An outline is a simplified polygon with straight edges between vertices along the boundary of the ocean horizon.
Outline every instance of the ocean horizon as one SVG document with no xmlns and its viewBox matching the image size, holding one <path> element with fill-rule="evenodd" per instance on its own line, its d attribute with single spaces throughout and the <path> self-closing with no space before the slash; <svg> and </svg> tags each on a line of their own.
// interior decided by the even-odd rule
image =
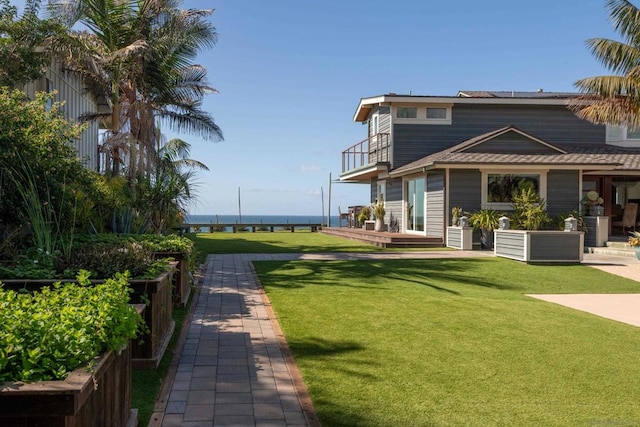
<svg viewBox="0 0 640 427">
<path fill-rule="evenodd" d="M 207 224 L 298 224 L 327 224 L 327 216 L 323 217 L 320 215 L 242 215 L 240 221 L 240 215 L 192 214 L 188 214 L 184 223 Z M 331 226 L 338 226 L 338 216 L 332 215 L 330 223 Z M 203 232 L 210 231 L 203 227 Z"/>
</svg>

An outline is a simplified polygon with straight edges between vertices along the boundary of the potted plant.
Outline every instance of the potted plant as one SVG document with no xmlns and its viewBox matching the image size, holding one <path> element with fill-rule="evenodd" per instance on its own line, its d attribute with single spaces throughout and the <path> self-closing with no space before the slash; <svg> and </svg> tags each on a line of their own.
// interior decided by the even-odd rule
<svg viewBox="0 0 640 427">
<path fill-rule="evenodd" d="M 604 209 L 603 205 L 604 201 L 597 191 L 591 190 L 586 194 L 582 200 L 582 204 L 584 209 L 584 214 L 591 216 L 600 216 L 604 215 Z"/>
<path fill-rule="evenodd" d="M 361 209 L 357 219 L 360 226 L 364 225 L 365 221 L 369 220 L 371 216 L 371 209 L 369 206 L 365 206 L 361 208 Z"/>
<path fill-rule="evenodd" d="M 103 425 L 125 426 L 135 418 L 131 410 L 131 357 L 130 340 L 137 336 L 143 325 L 140 314 L 129 303 L 128 277 L 120 274 L 97 285 L 90 285 L 87 272 L 81 272 L 77 278 L 78 283 L 54 285 L 35 292 L 18 292 L 0 287 L 0 360 L 0 425 L 96 425 L 97 416 Z"/>
<path fill-rule="evenodd" d="M 451 211 L 452 215 L 452 223 L 451 221 L 452 226 L 458 226 L 459 218 L 461 216 L 462 212 L 462 208 L 460 207 L 453 207 Z"/>
<path fill-rule="evenodd" d="M 503 215 L 494 210 L 485 208 L 468 214 L 469 224 L 475 229 L 480 230 L 480 237 L 481 249 L 491 249 L 492 245 L 491 231 L 499 227 L 499 219 Z"/>
<path fill-rule="evenodd" d="M 384 231 L 384 221 L 385 211 L 384 202 L 380 201 L 374 204 L 372 208 L 375 219 L 375 223 L 374 230 L 378 232 Z"/>
<path fill-rule="evenodd" d="M 633 231 L 628 239 L 628 245 L 635 249 L 636 256 L 640 261 L 640 232 L 634 231 Z"/>
</svg>

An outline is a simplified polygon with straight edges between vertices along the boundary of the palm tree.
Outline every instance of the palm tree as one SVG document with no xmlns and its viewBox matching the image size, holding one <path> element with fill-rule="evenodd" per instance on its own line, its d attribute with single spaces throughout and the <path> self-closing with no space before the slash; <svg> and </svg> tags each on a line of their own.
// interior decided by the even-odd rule
<svg viewBox="0 0 640 427">
<path fill-rule="evenodd" d="M 139 176 L 138 183 L 138 192 L 141 211 L 145 212 L 146 220 L 151 228 L 156 233 L 160 233 L 170 226 L 179 224 L 184 217 L 188 206 L 195 196 L 194 189 L 195 183 L 194 179 L 198 170 L 208 170 L 206 165 L 189 157 L 191 145 L 181 139 L 173 139 L 163 144 L 158 151 L 153 172 L 149 178 Z M 158 133 L 158 140 L 163 139 Z"/>
<path fill-rule="evenodd" d="M 615 75 L 590 77 L 579 80 L 574 84 L 584 95 L 571 103 L 570 107 L 581 117 L 598 124 L 613 124 L 626 125 L 632 128 L 637 128 L 640 124 L 640 10 L 628 1 L 624 0 L 608 0 L 607 5 L 613 25 L 624 41 L 619 41 L 601 38 L 593 38 L 586 41 L 592 55 Z"/>
<path fill-rule="evenodd" d="M 155 138 L 158 121 L 166 121 L 172 129 L 194 133 L 211 140 L 222 140 L 222 134 L 212 117 L 200 108 L 204 94 L 216 91 L 206 83 L 206 69 L 192 63 L 199 50 L 214 45 L 217 36 L 214 27 L 204 19 L 213 12 L 206 10 L 179 10 L 180 0 L 67 0 L 54 3 L 55 14 L 71 17 L 68 22 L 69 27 L 78 22 L 86 26 L 90 31 L 72 31 L 63 43 L 67 67 L 81 74 L 96 97 L 107 102 L 110 111 L 86 116 L 86 120 L 99 120 L 108 127 L 107 137 L 103 146 L 109 150 L 114 160 L 112 173 L 119 174 L 119 165 L 126 161 L 128 175 L 134 189 L 134 181 L 141 173 L 150 178 L 157 142 Z"/>
</svg>

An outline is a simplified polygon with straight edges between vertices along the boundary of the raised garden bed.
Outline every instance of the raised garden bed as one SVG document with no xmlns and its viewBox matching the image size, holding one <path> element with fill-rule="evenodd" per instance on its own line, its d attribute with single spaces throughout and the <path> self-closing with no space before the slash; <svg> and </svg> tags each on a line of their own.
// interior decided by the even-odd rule
<svg viewBox="0 0 640 427">
<path fill-rule="evenodd" d="M 134 290 L 130 297 L 130 304 L 145 304 L 143 317 L 148 330 L 140 339 L 133 340 L 132 345 L 133 367 L 152 368 L 157 367 L 164 353 L 175 328 L 175 323 L 172 319 L 172 279 L 177 263 L 173 261 L 171 270 L 162 274 L 155 279 L 137 279 L 129 280 L 129 287 Z M 51 286 L 56 280 L 39 280 L 13 279 L 11 280 L 2 280 L 3 286 L 7 289 L 17 290 L 24 289 L 31 291 L 36 291 L 46 286 Z M 104 280 L 91 280 L 92 283 L 102 283 Z M 73 280 L 63 280 L 62 282 L 76 282 Z"/>
<path fill-rule="evenodd" d="M 187 255 L 182 252 L 164 251 L 162 252 L 154 252 L 153 255 L 156 259 L 167 258 L 173 258 L 177 263 L 176 271 L 173 277 L 173 282 L 172 297 L 174 305 L 183 307 L 187 304 L 191 291 L 188 263 L 187 260 Z"/>
<path fill-rule="evenodd" d="M 31 383 L 8 382 L 0 383 L 0 426 L 29 427 L 43 426 L 52 427 L 84 426 L 99 427 L 121 427 L 137 424 L 137 411 L 131 409 L 131 347 L 127 346 L 121 352 L 109 351 L 100 358 L 91 371 L 84 367 L 75 369 L 64 381 L 39 381 Z"/>
</svg>

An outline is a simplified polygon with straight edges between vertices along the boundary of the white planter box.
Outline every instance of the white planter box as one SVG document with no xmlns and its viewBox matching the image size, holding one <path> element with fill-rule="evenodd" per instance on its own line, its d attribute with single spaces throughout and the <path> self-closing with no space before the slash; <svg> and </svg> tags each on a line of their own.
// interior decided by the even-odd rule
<svg viewBox="0 0 640 427">
<path fill-rule="evenodd" d="M 458 249 L 463 250 L 472 250 L 473 246 L 473 227 L 447 227 L 446 242 L 446 246 L 450 248 Z"/>
<path fill-rule="evenodd" d="M 546 230 L 540 231 L 514 230 L 494 230 L 494 255 L 530 263 L 579 263 L 583 260 L 584 233 L 576 231 L 567 232 Z"/>
</svg>

